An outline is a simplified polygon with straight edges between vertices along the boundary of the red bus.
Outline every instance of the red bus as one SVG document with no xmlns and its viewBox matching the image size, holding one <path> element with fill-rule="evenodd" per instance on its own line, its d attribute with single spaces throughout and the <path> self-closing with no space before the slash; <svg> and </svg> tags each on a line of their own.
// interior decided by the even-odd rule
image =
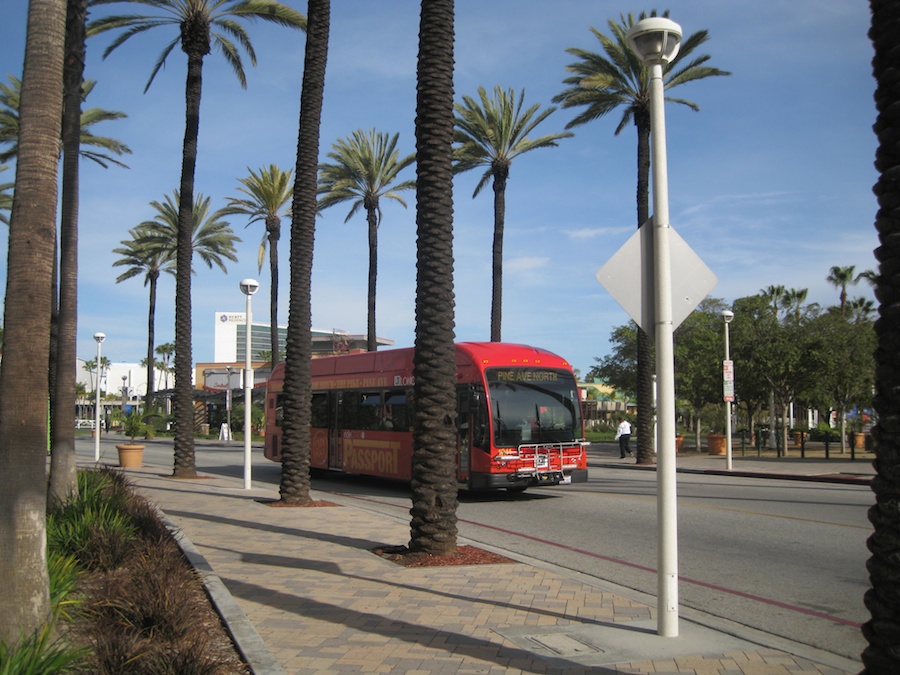
<svg viewBox="0 0 900 675">
<path fill-rule="evenodd" d="M 551 352 L 527 346 L 501 343 L 457 343 L 456 348 L 457 384 L 457 476 L 460 488 L 471 490 L 505 489 L 522 491 L 530 486 L 566 484 L 588 480 L 582 411 L 576 381 L 570 364 Z M 414 407 L 413 348 L 407 348 L 312 359 L 311 468 L 407 480 L 411 479 Z M 265 457 L 276 462 L 281 460 L 284 363 L 276 365 L 267 385 L 266 406 Z"/>
</svg>

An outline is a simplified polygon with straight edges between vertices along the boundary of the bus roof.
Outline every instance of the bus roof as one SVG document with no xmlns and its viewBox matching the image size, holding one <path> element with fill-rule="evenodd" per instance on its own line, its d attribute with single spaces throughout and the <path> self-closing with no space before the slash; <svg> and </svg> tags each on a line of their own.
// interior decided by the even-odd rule
<svg viewBox="0 0 900 675">
<path fill-rule="evenodd" d="M 571 365 L 563 358 L 547 350 L 520 344 L 496 342 L 460 342 L 455 344 L 457 367 L 466 366 L 481 369 L 494 366 L 523 366 L 571 369 Z M 359 373 L 380 373 L 404 370 L 411 370 L 414 347 L 403 348 L 316 358 L 311 363 L 313 377 Z M 284 379 L 284 363 L 279 363 L 273 371 L 272 379 Z"/>
</svg>

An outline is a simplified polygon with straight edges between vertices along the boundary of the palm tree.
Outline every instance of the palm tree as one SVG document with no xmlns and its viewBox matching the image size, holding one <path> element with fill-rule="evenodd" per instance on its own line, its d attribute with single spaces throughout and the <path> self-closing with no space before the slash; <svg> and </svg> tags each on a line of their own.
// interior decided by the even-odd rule
<svg viewBox="0 0 900 675">
<path fill-rule="evenodd" d="M 857 297 L 847 302 L 847 308 L 854 324 L 860 324 L 872 321 L 872 316 L 875 312 L 875 303 L 871 300 L 861 297 Z"/>
<path fill-rule="evenodd" d="M 163 358 L 160 366 L 161 374 L 164 378 L 164 384 L 166 389 L 168 388 L 169 380 L 168 376 L 172 371 L 171 363 L 175 352 L 175 347 L 173 343 L 165 343 L 156 347 L 155 353 Z"/>
<path fill-rule="evenodd" d="M 14 187 L 15 183 L 0 183 L 0 221 L 9 226 L 9 218 L 4 212 L 9 213 L 12 209 L 13 196 L 12 191 Z M 5 163 L 0 166 L 0 172 L 6 171 L 9 167 Z"/>
<path fill-rule="evenodd" d="M 442 555 L 456 550 L 458 494 L 456 477 L 455 380 L 453 250 L 452 148 L 454 125 L 453 108 L 454 0 L 423 0 L 421 4 L 417 77 L 416 138 L 417 166 L 417 258 L 416 331 L 413 372 L 415 377 L 414 392 L 417 411 L 413 432 L 411 534 L 410 551 Z"/>
<path fill-rule="evenodd" d="M 6 297 L 16 300 L 4 303 L 4 358 L 0 376 L 0 498 L 0 552 L 0 637 L 0 642 L 14 648 L 23 638 L 34 636 L 50 617 L 49 584 L 46 555 L 46 515 L 47 493 L 46 473 L 48 377 L 50 345 L 50 325 L 56 215 L 60 128 L 62 116 L 63 70 L 66 11 L 66 0 L 35 0 L 29 3 L 21 101 L 22 128 L 19 140 L 22 148 L 17 163 L 16 198 L 10 219 Z"/>
<path fill-rule="evenodd" d="M 366 133 L 359 129 L 345 139 L 338 139 L 328 156 L 334 163 L 319 166 L 318 209 L 323 210 L 338 203 L 351 202 L 352 206 L 344 222 L 348 222 L 361 208 L 365 210 L 368 228 L 369 263 L 368 280 L 367 351 L 377 350 L 376 327 L 377 234 L 382 218 L 380 203 L 381 198 L 397 200 L 405 209 L 407 204 L 398 193 L 415 187 L 415 180 L 396 182 L 398 173 L 416 161 L 414 153 L 401 158 L 396 148 L 398 133 L 389 138 L 388 133 L 378 133 L 373 129 Z"/>
<path fill-rule="evenodd" d="M 79 133 L 80 157 L 92 160 L 106 169 L 111 164 L 126 168 L 125 164 L 113 157 L 131 154 L 131 149 L 125 144 L 113 138 L 95 135 L 91 128 L 98 123 L 126 118 L 128 114 L 118 111 L 110 111 L 99 108 L 89 108 L 82 111 L 78 105 Z M 6 144 L 10 146 L 6 151 L 0 153 L 0 162 L 7 162 L 16 157 L 18 152 L 19 105 L 22 82 L 17 78 L 8 74 L 9 84 L 0 83 L 0 141 L 0 145 Z M 84 80 L 79 89 L 78 98 L 68 102 L 74 107 L 79 103 L 84 103 L 97 84 L 95 80 Z"/>
<path fill-rule="evenodd" d="M 269 249 L 270 285 L 270 318 L 271 350 L 273 357 L 273 363 L 278 360 L 279 352 L 278 327 L 278 261 L 277 244 L 280 238 L 282 211 L 288 204 L 292 195 L 291 177 L 292 171 L 283 171 L 273 163 L 267 168 L 261 168 L 258 174 L 248 167 L 249 177 L 238 180 L 244 185 L 237 190 L 248 196 L 244 198 L 229 198 L 227 206 L 219 212 L 223 215 L 246 215 L 251 217 L 248 225 L 257 222 L 264 222 L 265 230 L 259 248 L 258 265 L 261 272 L 267 244 Z"/>
<path fill-rule="evenodd" d="M 235 235 L 228 222 L 221 220 L 222 210 L 210 213 L 210 198 L 198 192 L 192 216 L 189 245 L 192 256 L 196 254 L 211 270 L 214 266 L 227 273 L 227 268 L 224 261 L 237 262 L 235 244 L 242 240 Z M 174 260 L 177 254 L 175 237 L 180 227 L 179 212 L 180 197 L 177 189 L 170 195 L 165 195 L 162 202 L 151 201 L 150 204 L 157 212 L 153 219 L 140 223 L 136 229 L 141 229 L 140 244 L 150 248 L 156 247 L 164 251 L 169 260 Z M 177 361 L 177 343 L 175 349 Z"/>
<path fill-rule="evenodd" d="M 55 285 L 51 310 L 50 397 L 51 433 L 51 456 L 48 495 L 49 501 L 61 503 L 77 493 L 75 435 L 77 307 L 77 277 L 78 207 L 82 119 L 81 111 L 85 47 L 85 25 L 88 0 L 68 0 L 63 79 L 63 116 L 61 125 L 62 179 L 58 275 L 54 257 L 54 279 Z"/>
<path fill-rule="evenodd" d="M 255 53 L 246 31 L 239 21 L 260 19 L 291 28 L 305 28 L 305 19 L 302 14 L 274 0 L 132 0 L 158 10 L 154 16 L 116 15 L 96 19 L 88 25 L 88 36 L 110 31 L 121 31 L 103 53 L 104 58 L 133 36 L 160 26 L 175 27 L 176 35 L 164 48 L 153 69 L 144 91 L 148 89 L 174 48 L 179 45 L 187 56 L 186 105 L 177 235 L 175 312 L 175 405 L 174 476 L 196 477 L 194 450 L 194 419 L 193 406 L 191 324 L 191 239 L 194 214 L 194 183 L 198 144 L 203 61 L 213 46 L 217 47 L 234 71 L 242 86 L 247 87 L 239 48 L 246 50 L 252 64 L 256 62 Z M 113 4 L 124 0 L 93 0 L 93 5 Z"/>
<path fill-rule="evenodd" d="M 154 383 L 154 365 L 155 317 L 157 284 L 160 274 L 164 272 L 174 275 L 174 252 L 171 246 L 162 246 L 158 242 L 148 241 L 148 237 L 152 232 L 155 224 L 151 222 L 142 224 L 128 231 L 132 239 L 121 241 L 122 246 L 112 252 L 123 257 L 114 262 L 112 266 L 122 266 L 128 269 L 117 277 L 116 283 L 141 275 L 144 275 L 144 285 L 149 288 L 148 337 L 147 356 L 145 360 L 147 370 L 147 390 L 145 400 L 146 411 L 153 409 Z"/>
<path fill-rule="evenodd" d="M 876 82 L 875 98 L 877 113 L 874 129 L 879 141 L 875 164 L 879 175 L 874 190 L 879 206 L 875 219 L 880 245 L 874 252 L 879 263 L 875 294 L 880 303 L 880 318 L 874 323 L 878 341 L 875 353 L 876 395 L 873 402 L 877 420 L 874 430 L 876 475 L 871 484 L 876 501 L 867 514 L 875 530 L 866 543 L 871 554 L 867 562 L 871 587 L 865 594 L 865 604 L 872 616 L 861 628 L 868 644 L 862 655 L 864 672 L 871 675 L 900 672 L 900 653 L 897 648 L 897 636 L 900 631 L 900 604 L 896 592 L 896 580 L 900 575 L 900 539 L 896 534 L 900 524 L 900 514 L 897 509 L 897 496 L 900 492 L 900 356 L 896 346 L 900 323 L 896 310 L 900 294 L 900 278 L 893 272 L 900 264 L 900 254 L 896 245 L 897 231 L 896 206 L 900 199 L 900 189 L 896 177 L 900 170 L 900 158 L 896 151 L 896 139 L 900 131 L 900 91 L 896 77 L 900 56 L 896 49 L 896 26 L 900 25 L 900 5 L 890 0 L 869 0 L 872 15 L 869 35 L 874 45 L 873 72 Z"/>
<path fill-rule="evenodd" d="M 851 265 L 849 266 L 832 266 L 826 280 L 836 288 L 840 290 L 839 301 L 840 315 L 844 317 L 847 303 L 847 286 L 854 285 L 862 278 L 854 275 L 855 266 Z"/>
<path fill-rule="evenodd" d="M 620 23 L 610 20 L 608 24 L 612 37 L 606 36 L 594 28 L 590 29 L 601 45 L 603 54 L 576 48 L 566 50 L 579 60 L 566 68 L 573 75 L 563 80 L 569 87 L 552 100 L 565 108 L 576 107 L 585 108 L 565 128 L 572 128 L 597 119 L 616 109 L 622 109 L 622 116 L 615 130 L 616 136 L 632 122 L 637 130 L 637 227 L 649 220 L 650 120 L 649 71 L 629 47 L 625 33 L 636 23 L 630 13 Z M 637 436 L 637 464 L 653 463 L 653 429 L 652 388 L 653 360 L 649 337 L 640 328 L 638 333 Z M 729 75 L 724 71 L 705 65 L 711 56 L 702 55 L 687 59 L 698 47 L 708 40 L 708 32 L 703 30 L 692 34 L 683 41 L 675 59 L 664 67 L 665 87 L 667 91 L 677 86 L 708 77 Z M 671 102 L 682 104 L 694 110 L 700 110 L 697 104 L 682 99 L 666 98 Z"/>
<path fill-rule="evenodd" d="M 215 266 L 227 273 L 225 261 L 237 262 L 235 244 L 241 241 L 233 232 L 228 223 L 221 219 L 221 210 L 210 214 L 210 199 L 199 192 L 194 203 L 189 243 L 189 258 L 193 259 L 194 253 L 211 269 Z M 160 263 L 167 268 L 171 266 L 179 254 L 177 250 L 180 227 L 179 207 L 180 201 L 178 189 L 170 195 L 165 195 L 163 202 L 151 201 L 150 205 L 158 212 L 152 220 L 142 222 L 135 229 L 140 231 L 140 239 L 136 241 L 137 245 L 147 251 L 159 251 Z M 175 392 L 177 401 L 178 389 L 178 344 L 176 331 L 175 364 Z M 176 451 L 174 475 L 183 475 L 184 468 L 178 464 L 179 457 Z M 148 341 L 148 357 L 152 352 L 153 330 L 152 325 Z M 193 440 L 193 413 L 191 413 L 190 426 Z M 194 467 L 192 451 L 190 456 L 190 466 Z M 177 284 L 177 262 L 175 273 Z M 178 424 L 176 408 L 176 425 Z"/>
<path fill-rule="evenodd" d="M 311 369 L 311 284 L 316 208 L 316 190 L 320 129 L 330 26 L 330 0 L 309 0 L 307 38 L 300 101 L 300 114 L 291 225 L 290 309 L 287 336 L 284 391 L 285 396 L 281 479 L 279 489 L 281 501 L 287 504 L 304 504 L 310 502 L 310 475 Z"/>
<path fill-rule="evenodd" d="M 539 148 L 556 147 L 559 139 L 573 136 L 571 132 L 554 133 L 532 139 L 527 136 L 557 108 L 551 107 L 539 112 L 541 105 L 535 104 L 523 111 L 524 89 L 516 102 L 515 92 L 496 86 L 490 98 L 483 87 L 478 88 L 479 102 L 466 95 L 455 107 L 456 114 L 454 140 L 457 145 L 454 152 L 455 174 L 482 167 L 486 168 L 473 193 L 474 199 L 491 179 L 494 196 L 494 227 L 492 253 L 492 276 L 491 341 L 500 341 L 502 310 L 502 273 L 503 241 L 505 222 L 505 193 L 512 160 L 523 153 Z"/>
<path fill-rule="evenodd" d="M 780 299 L 782 307 L 793 313 L 794 317 L 799 321 L 802 311 L 802 306 L 806 299 L 808 294 L 808 289 L 801 289 L 791 288 L 785 290 L 783 295 Z"/>
<path fill-rule="evenodd" d="M 772 307 L 773 316 L 777 317 L 779 309 L 783 306 L 787 290 L 784 285 L 771 285 L 761 290 L 760 293 Z"/>
</svg>

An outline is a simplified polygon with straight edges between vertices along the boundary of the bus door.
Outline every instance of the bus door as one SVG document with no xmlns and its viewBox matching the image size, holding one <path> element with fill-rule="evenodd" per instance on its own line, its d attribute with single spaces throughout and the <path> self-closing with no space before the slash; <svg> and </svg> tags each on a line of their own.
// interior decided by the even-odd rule
<svg viewBox="0 0 900 675">
<path fill-rule="evenodd" d="M 472 426 L 470 416 L 472 392 L 469 387 L 463 386 L 457 388 L 457 479 L 461 482 L 468 482 L 470 469 L 472 438 Z"/>
</svg>

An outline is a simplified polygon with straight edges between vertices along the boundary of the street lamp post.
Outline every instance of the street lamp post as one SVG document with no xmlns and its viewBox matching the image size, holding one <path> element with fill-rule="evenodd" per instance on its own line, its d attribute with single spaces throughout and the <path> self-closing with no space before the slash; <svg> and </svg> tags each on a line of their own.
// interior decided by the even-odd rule
<svg viewBox="0 0 900 675">
<path fill-rule="evenodd" d="M 672 296 L 669 238 L 670 233 L 665 128 L 663 67 L 674 59 L 678 52 L 682 35 L 680 26 L 667 18 L 651 17 L 637 22 L 627 33 L 628 44 L 650 71 L 649 87 L 650 101 L 651 157 L 654 214 L 652 219 L 654 316 L 658 399 L 657 443 L 658 451 L 657 485 L 658 541 L 658 635 L 672 637 L 678 636 L 678 573 L 675 444 L 675 399 Z"/>
<path fill-rule="evenodd" d="M 95 462 L 99 462 L 100 458 L 100 388 L 101 366 L 101 344 L 106 338 L 105 334 L 101 332 L 96 332 L 93 337 L 97 343 L 97 350 L 96 365 L 97 373 L 95 397 L 95 420 L 94 431 L 95 447 L 94 458 Z"/>
<path fill-rule="evenodd" d="M 251 330 L 252 324 L 251 297 L 259 289 L 259 283 L 255 280 L 247 278 L 240 282 L 241 291 L 246 295 L 246 340 L 244 382 L 244 489 L 251 490 L 251 405 L 252 401 L 253 373 L 251 358 L 252 352 L 252 339 Z"/>
<path fill-rule="evenodd" d="M 732 471 L 732 403 L 734 400 L 734 374 L 733 363 L 730 359 L 729 330 L 729 325 L 734 317 L 734 313 L 729 310 L 724 310 L 720 313 L 724 321 L 725 329 L 725 359 L 723 363 L 723 380 L 724 398 L 726 405 L 726 470 Z"/>
<path fill-rule="evenodd" d="M 232 376 L 234 369 L 231 365 L 226 366 L 228 380 L 226 396 L 227 426 L 227 443 L 231 444 L 231 417 L 233 397 L 232 386 Z"/>
</svg>

